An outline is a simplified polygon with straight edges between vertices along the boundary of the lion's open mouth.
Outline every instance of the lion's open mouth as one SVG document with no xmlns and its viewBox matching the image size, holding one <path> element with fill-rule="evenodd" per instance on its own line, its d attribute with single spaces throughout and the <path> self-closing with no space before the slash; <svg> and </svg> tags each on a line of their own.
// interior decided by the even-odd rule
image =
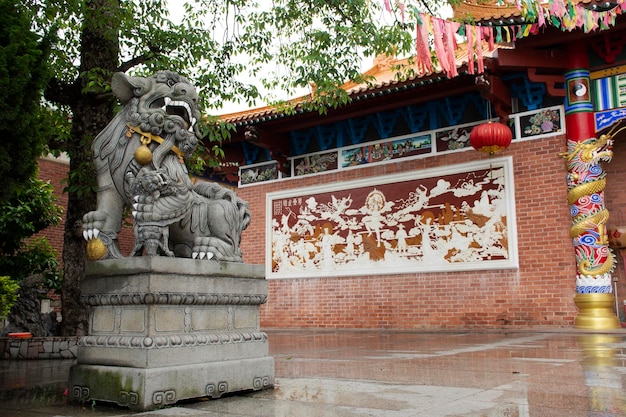
<svg viewBox="0 0 626 417">
<path fill-rule="evenodd" d="M 192 132 L 195 125 L 197 121 L 192 115 L 192 111 L 190 106 L 187 102 L 174 100 L 169 97 L 165 97 L 157 100 L 153 103 L 152 107 L 156 107 L 160 108 L 168 114 L 181 117 L 185 121 L 187 130 Z"/>
</svg>

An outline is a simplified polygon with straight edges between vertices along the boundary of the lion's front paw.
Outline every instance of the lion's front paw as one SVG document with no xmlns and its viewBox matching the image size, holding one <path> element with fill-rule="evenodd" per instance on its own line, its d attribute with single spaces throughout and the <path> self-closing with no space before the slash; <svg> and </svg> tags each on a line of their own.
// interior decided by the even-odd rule
<svg viewBox="0 0 626 417">
<path fill-rule="evenodd" d="M 209 260 L 213 258 L 215 254 L 215 248 L 211 244 L 211 237 L 198 237 L 194 239 L 192 255 L 192 259 L 204 259 Z"/>
<path fill-rule="evenodd" d="M 87 213 L 83 217 L 83 237 L 88 241 L 92 239 L 97 238 L 103 228 L 108 215 L 103 211 L 92 211 Z"/>
<path fill-rule="evenodd" d="M 224 241 L 211 236 L 207 237 L 195 237 L 192 252 L 192 259 L 204 259 L 208 260 L 212 259 L 216 261 L 237 262 L 243 262 L 240 250 L 235 251 L 231 245 Z"/>
</svg>

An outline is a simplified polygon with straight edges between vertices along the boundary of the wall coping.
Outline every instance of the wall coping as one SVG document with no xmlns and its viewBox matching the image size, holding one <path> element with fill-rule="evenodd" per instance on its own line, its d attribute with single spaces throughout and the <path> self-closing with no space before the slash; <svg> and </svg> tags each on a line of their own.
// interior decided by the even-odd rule
<svg viewBox="0 0 626 417">
<path fill-rule="evenodd" d="M 3 359 L 67 359 L 75 359 L 77 356 L 77 345 L 81 337 L 77 336 L 71 337 L 40 337 L 24 338 L 0 337 L 0 358 Z"/>
</svg>

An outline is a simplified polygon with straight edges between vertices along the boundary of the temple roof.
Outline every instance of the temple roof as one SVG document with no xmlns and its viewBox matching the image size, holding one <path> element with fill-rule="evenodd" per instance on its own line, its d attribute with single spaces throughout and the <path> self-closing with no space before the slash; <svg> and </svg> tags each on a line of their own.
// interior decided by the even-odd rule
<svg viewBox="0 0 626 417">
<path fill-rule="evenodd" d="M 372 67 L 365 71 L 362 75 L 373 80 L 368 83 L 357 83 L 349 81 L 340 86 L 352 98 L 362 96 L 374 92 L 388 90 L 395 86 L 411 82 L 418 82 L 431 83 L 435 81 L 439 82 L 448 79 L 440 66 L 436 67 L 432 73 L 421 72 L 416 65 L 411 63 L 409 59 L 399 59 L 394 57 L 381 55 L 375 58 Z M 262 118 L 275 117 L 282 112 L 275 106 L 269 105 L 232 113 L 220 115 L 219 119 L 225 122 L 236 124 L 245 124 L 256 121 Z M 459 45 L 459 49 L 455 53 L 455 66 L 462 71 L 468 62 L 468 49 L 463 45 Z M 415 70 L 414 75 L 403 79 L 397 77 L 398 67 L 407 67 Z M 311 98 L 311 95 L 305 95 L 288 100 L 289 104 L 294 105 L 297 110 L 305 101 Z M 483 59 L 489 59 L 494 57 L 498 46 L 490 52 L 485 42 L 483 49 Z"/>
<path fill-rule="evenodd" d="M 454 7 L 454 19 L 460 21 L 464 21 L 469 18 L 478 24 L 506 25 L 524 23 L 526 20 L 521 9 L 516 6 L 516 0 L 462 0 L 458 5 Z M 593 11 L 605 11 L 614 8 L 619 3 L 615 0 L 567 0 L 563 3 L 568 3 L 575 6 L 580 5 L 586 9 Z M 545 10 L 549 9 L 551 4 L 557 3 L 553 1 L 541 0 L 540 3 Z"/>
<path fill-rule="evenodd" d="M 454 18 L 457 20 L 464 20 L 470 17 L 477 22 L 488 20 L 497 19 L 503 20 L 518 19 L 522 16 L 520 11 L 516 6 L 514 2 L 501 1 L 495 0 L 462 0 L 459 5 L 454 8 Z"/>
</svg>

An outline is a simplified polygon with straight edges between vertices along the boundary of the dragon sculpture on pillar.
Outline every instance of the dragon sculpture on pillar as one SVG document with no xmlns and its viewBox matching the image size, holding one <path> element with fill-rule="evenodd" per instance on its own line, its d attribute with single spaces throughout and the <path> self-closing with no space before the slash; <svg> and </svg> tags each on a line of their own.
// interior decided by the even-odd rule
<svg viewBox="0 0 626 417">
<path fill-rule="evenodd" d="M 118 244 L 118 236 L 126 207 L 131 207 L 136 244 L 131 255 L 161 255 L 236 262 L 243 262 L 240 244 L 241 235 L 251 221 L 248 204 L 239 198 L 233 191 L 213 183 L 192 183 L 184 162 L 194 151 L 201 137 L 197 122 L 201 117 L 196 89 L 187 79 L 172 71 L 160 71 L 150 77 L 133 77 L 117 72 L 112 79 L 112 91 L 124 107 L 95 139 L 93 149 L 98 185 L 97 208 L 83 216 L 83 235 L 88 242 L 87 253 L 90 260 L 122 257 Z"/>
<path fill-rule="evenodd" d="M 578 267 L 577 281 L 576 285 L 577 293 L 610 293 L 612 289 L 612 280 L 611 273 L 615 267 L 614 255 L 608 245 L 606 226 L 609 217 L 609 213 L 604 204 L 604 189 L 606 185 L 606 173 L 599 164 L 603 162 L 610 162 L 613 155 L 612 149 L 613 141 L 611 134 L 606 134 L 597 139 L 593 138 L 580 142 L 568 140 L 567 145 L 568 151 L 559 155 L 565 158 L 568 171 L 567 181 L 568 189 L 567 199 L 571 209 L 572 223 L 570 230 L 570 236 L 573 240 Z"/>
</svg>

